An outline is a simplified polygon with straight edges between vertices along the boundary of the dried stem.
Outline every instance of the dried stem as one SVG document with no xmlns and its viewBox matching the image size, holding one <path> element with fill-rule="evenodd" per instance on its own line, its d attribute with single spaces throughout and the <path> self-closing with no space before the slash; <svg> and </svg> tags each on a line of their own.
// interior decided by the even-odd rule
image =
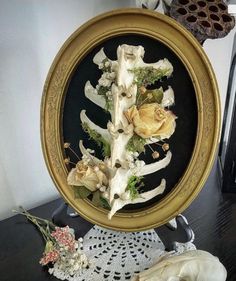
<svg viewBox="0 0 236 281">
<path fill-rule="evenodd" d="M 13 210 L 14 213 L 19 214 L 26 216 L 29 221 L 30 221 L 35 225 L 36 225 L 42 234 L 45 241 L 52 240 L 52 238 L 50 232 L 50 228 L 53 229 L 55 229 L 56 225 L 55 225 L 51 222 L 45 219 L 43 219 L 39 217 L 32 215 L 22 207 L 20 205 L 19 209 L 22 211 Z"/>
</svg>

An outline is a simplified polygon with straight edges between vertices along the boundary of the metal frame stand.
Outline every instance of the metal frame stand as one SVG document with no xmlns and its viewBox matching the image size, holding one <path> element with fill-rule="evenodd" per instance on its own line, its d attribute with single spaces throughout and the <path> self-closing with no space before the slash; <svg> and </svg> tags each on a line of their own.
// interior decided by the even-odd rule
<svg viewBox="0 0 236 281">
<path fill-rule="evenodd" d="M 176 250 L 176 243 L 182 243 L 193 242 L 194 238 L 194 233 L 188 223 L 186 219 L 183 215 L 178 215 L 175 219 L 175 226 L 169 223 L 160 227 L 154 229 L 162 241 L 165 246 L 166 251 L 171 251 Z M 67 203 L 63 202 L 52 214 L 52 221 L 57 225 L 61 227 L 64 226 L 69 225 L 75 229 L 76 235 L 80 236 L 84 236 L 93 226 L 93 224 L 87 221 L 81 217 L 70 208 Z"/>
</svg>

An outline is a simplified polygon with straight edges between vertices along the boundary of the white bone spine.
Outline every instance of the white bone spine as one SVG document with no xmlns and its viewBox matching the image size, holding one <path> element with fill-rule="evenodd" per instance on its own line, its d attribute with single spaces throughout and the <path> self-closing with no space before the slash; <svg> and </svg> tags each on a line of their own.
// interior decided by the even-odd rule
<svg viewBox="0 0 236 281">
<path fill-rule="evenodd" d="M 87 116 L 85 110 L 81 111 L 80 116 L 81 122 L 87 124 L 90 129 L 94 130 L 102 136 L 110 145 L 111 155 L 103 161 L 91 155 L 83 145 L 81 140 L 79 146 L 82 154 L 88 158 L 97 165 L 102 163 L 106 166 L 109 185 L 104 194 L 104 198 L 108 199 L 111 206 L 111 210 L 108 216 L 109 220 L 120 209 L 126 205 L 145 202 L 162 193 L 165 189 L 166 181 L 162 178 L 160 185 L 148 192 L 141 193 L 139 197 L 132 199 L 127 188 L 129 178 L 134 175 L 141 176 L 153 173 L 167 166 L 171 159 L 171 151 L 167 152 L 165 158 L 154 163 L 145 165 L 145 162 L 135 159 L 127 160 L 127 144 L 134 134 L 134 129 L 133 125 L 129 123 L 123 113 L 136 103 L 137 86 L 134 82 L 134 74 L 131 70 L 142 67 L 152 67 L 156 69 L 167 70 L 170 75 L 174 69 L 171 64 L 166 58 L 155 63 L 148 64 L 143 61 L 144 49 L 142 46 L 133 46 L 123 45 L 118 47 L 117 52 L 117 61 L 112 61 L 107 58 L 102 48 L 96 55 L 95 55 L 93 62 L 99 66 L 105 61 L 108 63 L 111 71 L 115 76 L 115 79 L 107 77 L 114 80 L 106 81 L 111 84 L 110 92 L 110 96 L 112 103 L 112 108 L 108 109 L 111 115 L 111 120 L 107 124 L 107 129 L 101 128 L 90 120 Z M 104 97 L 98 94 L 98 87 L 94 88 L 88 80 L 85 86 L 85 96 L 95 104 L 104 109 L 106 108 L 106 101 Z M 162 104 L 163 107 L 170 106 L 174 103 L 174 94 L 172 88 L 170 87 L 164 92 Z M 147 139 L 146 144 L 156 141 L 156 139 Z M 103 75 L 100 80 L 104 79 Z"/>
</svg>

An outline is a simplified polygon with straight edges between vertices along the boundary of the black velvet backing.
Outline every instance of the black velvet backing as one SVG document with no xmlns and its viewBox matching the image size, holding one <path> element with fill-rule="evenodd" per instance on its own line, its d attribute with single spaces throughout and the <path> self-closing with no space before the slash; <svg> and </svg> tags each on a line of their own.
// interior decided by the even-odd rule
<svg viewBox="0 0 236 281">
<path fill-rule="evenodd" d="M 170 84 L 174 90 L 175 96 L 175 104 L 171 109 L 179 119 L 175 120 L 177 124 L 175 133 L 167 141 L 173 154 L 171 162 L 166 168 L 151 175 L 145 176 L 145 186 L 143 190 L 147 191 L 159 185 L 162 178 L 165 178 L 167 182 L 167 187 L 164 194 L 156 197 L 146 203 L 130 206 L 126 206 L 126 209 L 137 209 L 148 206 L 159 201 L 164 196 L 174 188 L 181 178 L 187 167 L 191 157 L 195 143 L 197 127 L 197 106 L 195 93 L 191 79 L 184 65 L 174 52 L 165 45 L 158 41 L 148 37 L 134 34 L 131 34 L 123 36 L 115 37 L 104 42 L 89 52 L 86 56 L 77 66 L 68 84 L 64 107 L 62 124 L 63 138 L 65 142 L 70 142 L 73 149 L 80 155 L 78 144 L 81 138 L 84 142 L 84 146 L 96 150 L 96 156 L 101 157 L 100 150 L 93 141 L 89 140 L 87 134 L 83 132 L 79 116 L 82 109 L 86 109 L 88 117 L 97 124 L 105 127 L 110 115 L 106 113 L 100 108 L 87 99 L 84 94 L 84 85 L 88 79 L 94 87 L 101 75 L 101 72 L 92 60 L 95 54 L 103 47 L 106 54 L 110 59 L 116 60 L 116 49 L 120 44 L 141 45 L 145 48 L 145 52 L 144 61 L 149 63 L 158 61 L 160 59 L 166 58 L 173 64 L 174 70 L 173 74 L 169 79 L 156 83 L 155 87 L 161 86 L 166 90 Z M 139 159 L 143 159 L 148 163 L 153 162 L 151 155 L 152 151 L 146 146 L 146 153 L 140 155 Z M 67 154 L 75 163 L 77 160 L 70 152 L 66 151 Z M 156 145 L 152 146 L 160 152 L 162 158 L 164 155 L 161 149 Z"/>
</svg>

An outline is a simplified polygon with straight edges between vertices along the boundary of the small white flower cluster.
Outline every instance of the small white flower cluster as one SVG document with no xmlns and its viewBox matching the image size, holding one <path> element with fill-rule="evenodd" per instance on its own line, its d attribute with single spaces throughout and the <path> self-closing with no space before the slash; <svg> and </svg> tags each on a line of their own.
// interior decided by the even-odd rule
<svg viewBox="0 0 236 281">
<path fill-rule="evenodd" d="M 138 152 L 126 151 L 125 157 L 127 162 L 129 163 L 129 167 L 131 165 L 132 167 L 129 168 L 131 168 L 135 167 L 133 166 L 136 159 L 137 159 L 139 155 Z"/>
<path fill-rule="evenodd" d="M 83 246 L 83 238 L 79 238 L 76 244 L 75 245 L 76 247 L 75 251 L 69 251 L 64 248 L 60 248 L 60 257 L 55 263 L 52 268 L 49 268 L 48 272 L 61 280 L 65 280 L 65 278 L 63 277 L 70 275 L 70 276 L 79 275 L 82 273 L 83 269 L 88 268 L 90 264 L 86 255 L 82 252 Z"/>
<path fill-rule="evenodd" d="M 107 200 L 109 200 L 109 193 L 108 188 L 107 190 L 103 192 L 102 197 L 106 199 Z"/>
<path fill-rule="evenodd" d="M 107 91 L 106 94 L 106 95 L 108 99 L 108 100 L 112 100 L 112 97 L 113 95 L 111 91 Z"/>
<path fill-rule="evenodd" d="M 138 172 L 145 164 L 146 163 L 142 160 L 139 160 L 138 158 L 139 154 L 138 152 L 126 151 L 126 160 L 130 169 L 132 169 L 134 173 Z"/>
<path fill-rule="evenodd" d="M 102 192 L 105 192 L 107 188 L 106 186 L 101 183 L 99 183 L 96 185 L 97 189 L 98 189 Z M 97 166 L 95 166 L 94 169 L 95 172 L 99 172 L 100 170 L 101 169 Z"/>
<path fill-rule="evenodd" d="M 105 192 L 107 188 L 105 185 L 102 185 L 98 183 L 96 186 L 101 192 Z"/>
<path fill-rule="evenodd" d="M 116 76 L 115 72 L 104 72 L 101 77 L 98 81 L 98 85 L 100 86 L 107 87 L 111 87 L 112 82 L 113 83 Z"/>
<path fill-rule="evenodd" d="M 131 199 L 130 191 L 128 190 L 126 191 L 120 195 L 120 199 L 125 201 Z"/>
<path fill-rule="evenodd" d="M 85 149 L 91 154 L 94 154 L 95 152 L 96 151 L 89 148 Z"/>
<path fill-rule="evenodd" d="M 134 170 L 133 171 L 133 173 L 137 173 L 144 165 L 145 167 L 145 162 L 142 160 L 135 160 L 134 162 L 130 162 L 129 165 L 130 169 Z"/>
<path fill-rule="evenodd" d="M 93 156 L 89 157 L 88 155 L 84 154 L 82 157 L 82 162 L 83 160 L 84 165 L 88 165 L 91 161 L 91 157 Z"/>
<path fill-rule="evenodd" d="M 108 60 L 104 61 L 103 61 L 99 63 L 98 68 L 102 70 L 105 70 L 109 68 L 110 66 L 111 68 L 112 63 Z"/>
</svg>

